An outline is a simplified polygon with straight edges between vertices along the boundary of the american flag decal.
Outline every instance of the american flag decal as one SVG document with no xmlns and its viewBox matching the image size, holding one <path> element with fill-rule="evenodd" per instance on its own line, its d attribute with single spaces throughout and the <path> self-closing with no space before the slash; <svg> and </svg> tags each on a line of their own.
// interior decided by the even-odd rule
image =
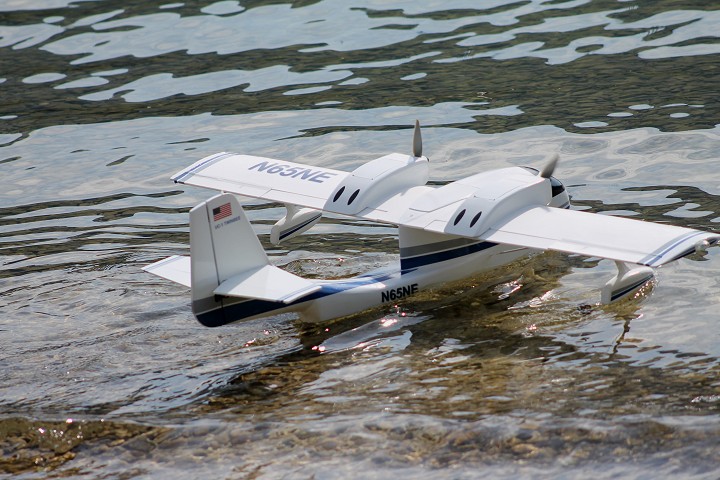
<svg viewBox="0 0 720 480">
<path fill-rule="evenodd" d="M 223 219 L 232 215 L 232 211 L 230 203 L 227 203 L 213 209 L 212 212 L 214 221 L 218 221 Z"/>
</svg>

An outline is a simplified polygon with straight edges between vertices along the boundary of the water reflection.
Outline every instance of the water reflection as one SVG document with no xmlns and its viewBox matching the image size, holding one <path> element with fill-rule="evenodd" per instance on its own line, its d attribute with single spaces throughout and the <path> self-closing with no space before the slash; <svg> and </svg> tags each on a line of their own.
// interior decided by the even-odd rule
<svg viewBox="0 0 720 480">
<path fill-rule="evenodd" d="M 667 474 L 675 470 L 664 462 L 666 448 L 703 444 L 717 429 L 717 424 L 682 423 L 677 417 L 649 418 L 647 411 L 680 414 L 708 412 L 707 394 L 696 395 L 700 391 L 713 391 L 695 371 L 677 370 L 677 365 L 664 371 L 630 363 L 620 354 L 573 346 L 545 333 L 525 334 L 509 322 L 482 315 L 474 322 L 449 322 L 453 315 L 441 315 L 436 307 L 434 317 L 392 334 L 393 342 L 374 344 L 369 348 L 339 350 L 330 355 L 320 355 L 309 349 L 292 354 L 279 363 L 238 377 L 227 388 L 217 389 L 209 404 L 201 409 L 205 416 L 214 412 L 238 422 L 251 412 L 254 419 L 290 418 L 289 426 L 272 430 L 283 444 L 275 454 L 303 470 L 303 457 L 342 469 L 343 459 L 356 465 L 360 458 L 373 458 L 373 470 L 389 467 L 413 470 L 429 461 L 436 467 L 494 465 L 504 462 L 528 460 L 548 468 L 563 457 L 563 468 L 597 469 L 604 462 L 592 460 L 613 457 L 616 464 L 645 459 Z M 318 333 L 332 339 L 355 322 L 339 322 Z M 550 306 L 547 312 L 531 314 L 538 323 L 546 315 L 568 318 L 568 312 Z M 603 317 L 602 311 L 577 311 L 581 316 Z M 262 459 L 269 454 L 261 447 L 252 451 Z M 681 456 L 682 469 L 691 468 Z M 717 369 L 705 360 L 704 368 Z M 709 447 L 703 451 L 716 458 Z M 623 424 L 607 422 L 607 417 Z"/>
</svg>

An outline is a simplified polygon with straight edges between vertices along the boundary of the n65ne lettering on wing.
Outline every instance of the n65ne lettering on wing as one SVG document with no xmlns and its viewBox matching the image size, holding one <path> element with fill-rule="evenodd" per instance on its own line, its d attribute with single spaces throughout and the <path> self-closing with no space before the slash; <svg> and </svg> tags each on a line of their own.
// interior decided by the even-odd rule
<svg viewBox="0 0 720 480">
<path fill-rule="evenodd" d="M 317 183 L 322 183 L 326 180 L 336 175 L 335 173 L 309 168 L 302 166 L 293 166 L 276 163 L 272 163 L 267 161 L 263 161 L 247 169 L 250 170 L 255 170 L 271 174 L 276 174 L 280 176 L 287 177 L 296 178 Z"/>
</svg>

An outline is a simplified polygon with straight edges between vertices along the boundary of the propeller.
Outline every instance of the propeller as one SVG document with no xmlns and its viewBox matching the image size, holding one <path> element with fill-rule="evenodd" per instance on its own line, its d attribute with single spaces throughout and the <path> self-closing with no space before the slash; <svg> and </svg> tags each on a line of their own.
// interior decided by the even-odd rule
<svg viewBox="0 0 720 480">
<path fill-rule="evenodd" d="M 412 148 L 412 152 L 414 157 L 422 157 L 422 139 L 419 121 L 416 119 L 414 130 Z"/>
<path fill-rule="evenodd" d="M 558 163 L 559 159 L 559 155 L 555 154 L 539 173 L 539 176 L 543 178 L 550 178 L 552 175 Z"/>
</svg>

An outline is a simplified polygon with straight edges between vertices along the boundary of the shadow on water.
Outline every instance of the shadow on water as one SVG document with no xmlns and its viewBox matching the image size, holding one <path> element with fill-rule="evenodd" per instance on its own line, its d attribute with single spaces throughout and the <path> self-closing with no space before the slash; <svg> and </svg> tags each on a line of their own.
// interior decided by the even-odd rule
<svg viewBox="0 0 720 480">
<path fill-rule="evenodd" d="M 667 205 L 643 205 L 639 203 L 607 203 L 600 200 L 583 200 L 574 203 L 579 207 L 588 207 L 594 212 L 609 212 L 614 213 L 618 211 L 630 212 L 648 221 L 663 223 L 668 222 L 668 217 L 672 217 L 672 225 L 711 231 L 716 229 L 714 222 L 715 217 L 720 211 L 720 195 L 714 195 L 693 186 L 665 185 L 628 187 L 622 189 L 623 192 L 663 192 L 667 201 Z"/>
</svg>

